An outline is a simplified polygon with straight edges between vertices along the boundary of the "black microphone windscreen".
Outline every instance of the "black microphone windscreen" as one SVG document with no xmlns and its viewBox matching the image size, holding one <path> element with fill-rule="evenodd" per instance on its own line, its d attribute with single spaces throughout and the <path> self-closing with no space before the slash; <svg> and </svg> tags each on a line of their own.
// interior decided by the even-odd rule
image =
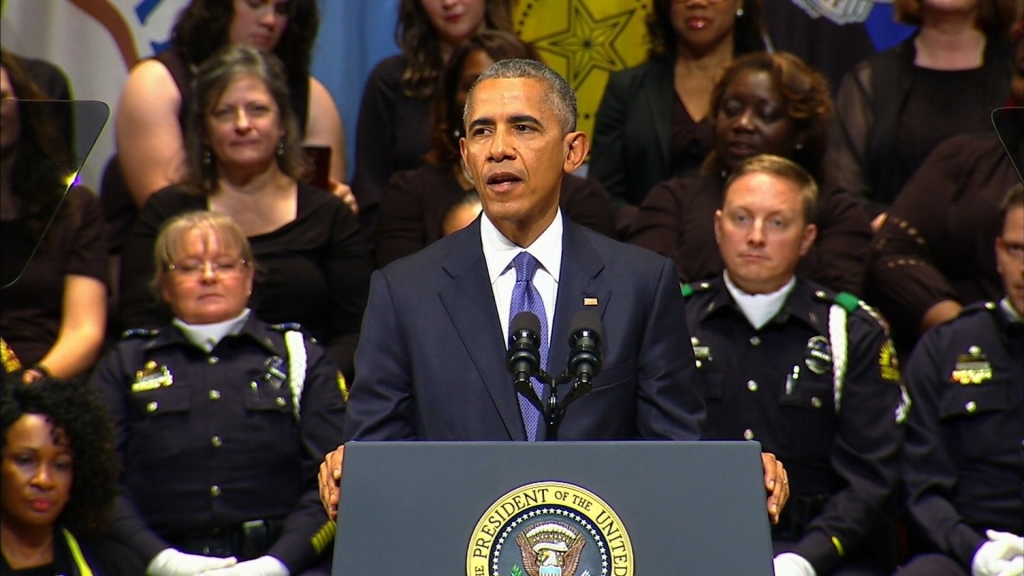
<svg viewBox="0 0 1024 576">
<path fill-rule="evenodd" d="M 518 333 L 523 330 L 527 330 L 540 337 L 541 325 L 538 317 L 533 312 L 527 311 L 523 311 L 516 314 L 512 321 L 511 330 L 513 334 Z"/>
<path fill-rule="evenodd" d="M 573 318 L 570 331 L 570 335 L 574 335 L 585 328 L 592 331 L 600 338 L 602 337 L 603 327 L 600 317 L 592 311 L 588 310 L 584 310 L 577 313 Z"/>
</svg>

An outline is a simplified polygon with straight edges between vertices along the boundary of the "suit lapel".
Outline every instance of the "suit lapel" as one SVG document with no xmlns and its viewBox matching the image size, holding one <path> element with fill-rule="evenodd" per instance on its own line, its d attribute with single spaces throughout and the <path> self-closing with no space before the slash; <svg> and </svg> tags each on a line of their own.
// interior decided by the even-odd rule
<svg viewBox="0 0 1024 576">
<path fill-rule="evenodd" d="M 443 267 L 453 280 L 439 294 L 442 302 L 500 416 L 511 439 L 526 441 L 525 431 L 511 376 L 505 366 L 506 345 L 503 338 L 481 245 L 479 219 L 462 233 L 443 263 Z"/>
<path fill-rule="evenodd" d="M 603 318 L 605 308 L 612 294 L 611 287 L 598 278 L 604 267 L 604 262 L 587 237 L 582 228 L 567 219 L 563 219 L 564 224 L 563 241 L 563 253 L 547 369 L 555 377 L 566 369 L 569 351 L 568 339 L 574 315 L 585 309 L 593 312 Z"/>
</svg>

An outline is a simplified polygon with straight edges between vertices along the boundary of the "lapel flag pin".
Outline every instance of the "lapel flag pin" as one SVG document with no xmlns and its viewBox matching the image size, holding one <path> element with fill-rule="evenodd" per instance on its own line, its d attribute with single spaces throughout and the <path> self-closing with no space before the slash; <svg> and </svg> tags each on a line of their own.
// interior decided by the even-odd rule
<svg viewBox="0 0 1024 576">
<path fill-rule="evenodd" d="M 597 306 L 598 304 L 598 299 L 595 297 L 585 297 L 583 300 L 583 305 L 586 306 Z"/>
</svg>

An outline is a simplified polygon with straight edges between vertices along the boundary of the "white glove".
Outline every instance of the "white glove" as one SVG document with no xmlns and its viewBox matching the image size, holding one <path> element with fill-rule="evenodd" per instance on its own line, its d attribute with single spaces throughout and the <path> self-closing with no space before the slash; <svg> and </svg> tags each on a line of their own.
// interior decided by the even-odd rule
<svg viewBox="0 0 1024 576">
<path fill-rule="evenodd" d="M 191 576 L 204 571 L 235 565 L 237 561 L 234 557 L 223 558 L 211 557 L 183 553 L 173 548 L 167 548 L 156 555 L 147 566 L 146 575 L 151 576 Z"/>
<path fill-rule="evenodd" d="M 972 576 L 1021 576 L 1024 572 L 1024 538 L 1011 533 L 987 530 L 986 535 L 988 541 L 982 544 L 975 553 L 971 566 Z"/>
<path fill-rule="evenodd" d="M 289 570 L 281 561 L 274 557 L 265 555 L 249 561 L 245 561 L 229 567 L 220 568 L 203 572 L 201 576 L 289 576 Z"/>
<path fill-rule="evenodd" d="M 803 557 L 794 553 L 788 552 L 777 555 L 773 560 L 774 572 L 775 576 L 816 576 L 816 572 L 811 564 Z"/>
</svg>

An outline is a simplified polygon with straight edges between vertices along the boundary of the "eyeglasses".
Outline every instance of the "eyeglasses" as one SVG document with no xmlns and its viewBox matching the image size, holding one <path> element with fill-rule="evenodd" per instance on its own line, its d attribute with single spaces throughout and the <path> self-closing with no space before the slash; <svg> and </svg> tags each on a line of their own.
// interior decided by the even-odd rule
<svg viewBox="0 0 1024 576">
<path fill-rule="evenodd" d="M 235 276 L 241 273 L 248 263 L 245 259 L 235 259 L 233 260 L 201 261 L 197 260 L 189 260 L 176 264 L 167 264 L 165 268 L 168 272 L 173 272 L 183 277 L 190 278 L 200 277 L 209 269 L 212 274 L 221 278 Z"/>
</svg>

